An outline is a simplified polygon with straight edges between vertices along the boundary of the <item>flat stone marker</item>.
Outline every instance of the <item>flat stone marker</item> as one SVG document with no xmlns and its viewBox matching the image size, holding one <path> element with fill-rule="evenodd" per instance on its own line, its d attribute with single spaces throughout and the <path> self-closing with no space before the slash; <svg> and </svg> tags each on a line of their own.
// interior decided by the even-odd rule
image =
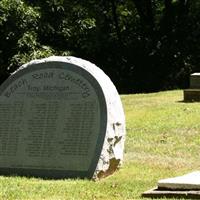
<svg viewBox="0 0 200 200">
<path fill-rule="evenodd" d="M 175 198 L 194 199 L 200 199 L 200 171 L 196 171 L 185 175 L 172 178 L 165 179 L 158 181 L 157 188 L 152 189 L 143 193 L 142 195 L 143 197 L 156 198 L 160 198 L 164 197 L 169 198 Z"/>
<path fill-rule="evenodd" d="M 184 101 L 187 102 L 200 102 L 200 89 L 185 89 L 184 92 Z"/>
<path fill-rule="evenodd" d="M 198 190 L 161 190 L 156 188 L 151 190 L 150 190 L 143 193 L 142 196 L 142 197 L 149 198 L 157 199 L 158 198 L 162 198 L 166 199 L 170 198 L 177 199 L 200 199 L 200 191 Z"/>
<path fill-rule="evenodd" d="M 0 175 L 15 175 L 32 176 L 48 178 L 69 178 L 74 177 L 98 179 L 110 175 L 119 167 L 122 162 L 125 136 L 125 118 L 120 98 L 115 87 L 109 78 L 97 67 L 93 64 L 84 60 L 73 57 L 52 57 L 33 61 L 23 66 L 9 77 L 0 87 Z"/>
<path fill-rule="evenodd" d="M 197 171 L 181 176 L 178 177 L 165 179 L 158 181 L 158 188 L 168 189 L 175 190 L 200 190 L 200 171 Z"/>
</svg>

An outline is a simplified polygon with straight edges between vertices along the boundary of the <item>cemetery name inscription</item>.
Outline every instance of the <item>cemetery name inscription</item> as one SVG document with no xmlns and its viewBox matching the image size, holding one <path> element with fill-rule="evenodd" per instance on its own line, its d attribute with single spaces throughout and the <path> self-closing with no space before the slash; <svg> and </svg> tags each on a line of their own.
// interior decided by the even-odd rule
<svg viewBox="0 0 200 200">
<path fill-rule="evenodd" d="M 63 69 L 40 69 L 35 71 L 23 74 L 21 78 L 13 81 L 9 86 L 4 88 L 1 96 L 0 103 L 0 151 L 1 167 L 45 169 L 55 169 L 60 170 L 64 169 L 73 170 L 87 170 L 91 164 L 91 158 L 92 154 L 95 150 L 95 146 L 98 138 L 94 132 L 99 132 L 100 128 L 99 124 L 100 116 L 100 111 L 98 98 L 94 89 L 89 81 L 79 74 L 72 71 L 67 72 Z"/>
</svg>

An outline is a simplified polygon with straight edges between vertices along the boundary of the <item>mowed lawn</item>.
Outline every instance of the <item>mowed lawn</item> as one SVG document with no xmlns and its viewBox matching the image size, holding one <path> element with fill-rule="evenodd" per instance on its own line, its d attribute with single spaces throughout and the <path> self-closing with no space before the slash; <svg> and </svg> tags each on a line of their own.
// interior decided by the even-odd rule
<svg viewBox="0 0 200 200">
<path fill-rule="evenodd" d="M 86 180 L 45 180 L 33 178 L 17 177 L 8 177 L 0 176 L 0 200 L 79 200 L 122 200 L 141 199 L 141 193 L 156 186 L 157 180 L 179 175 L 200 169 L 200 103 L 183 103 L 183 91 L 178 90 L 176 91 L 171 91 L 147 94 L 122 95 L 121 97 L 125 111 L 127 134 L 125 148 L 125 158 L 122 168 L 113 175 L 107 178 L 97 182 Z"/>
</svg>

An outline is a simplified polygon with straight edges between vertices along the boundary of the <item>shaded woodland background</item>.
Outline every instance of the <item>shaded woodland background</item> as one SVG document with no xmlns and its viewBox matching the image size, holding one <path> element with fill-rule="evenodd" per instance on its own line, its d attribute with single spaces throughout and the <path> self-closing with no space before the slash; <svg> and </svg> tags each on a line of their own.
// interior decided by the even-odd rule
<svg viewBox="0 0 200 200">
<path fill-rule="evenodd" d="M 0 0 L 0 82 L 4 81 L 13 71 L 23 64 L 33 59 L 46 57 L 52 55 L 70 55 L 80 57 L 88 60 L 94 63 L 104 70 L 110 77 L 116 86 L 120 93 L 147 92 L 178 88 L 184 88 L 188 87 L 189 81 L 189 74 L 193 72 L 200 71 L 200 0 L 80 0 Z"/>
</svg>

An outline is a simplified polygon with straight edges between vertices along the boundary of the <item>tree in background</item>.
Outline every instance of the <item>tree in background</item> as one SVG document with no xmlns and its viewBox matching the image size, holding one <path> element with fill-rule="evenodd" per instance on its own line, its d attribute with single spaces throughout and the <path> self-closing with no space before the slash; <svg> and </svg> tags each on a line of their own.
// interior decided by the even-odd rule
<svg viewBox="0 0 200 200">
<path fill-rule="evenodd" d="M 37 25 L 38 14 L 30 7 L 25 6 L 22 1 L 16 1 L 12 0 L 10 1 L 2 0 L 0 3 L 0 36 L 1 34 L 0 41 L 0 67 L 1 65 L 0 72 L 0 76 L 3 81 L 8 75 L 9 70 L 16 62 L 16 65 L 21 64 L 19 60 L 17 60 L 17 54 L 19 54 L 22 49 L 30 50 L 30 46 L 35 46 L 35 39 L 36 35 L 34 31 L 36 29 Z"/>
<path fill-rule="evenodd" d="M 135 92 L 147 92 L 167 89 L 187 87 L 188 83 L 188 77 L 190 73 L 199 69 L 200 47 L 200 20 L 199 16 L 200 2 L 188 0 L 114 0 L 84 0 L 80 1 L 58 0 L 2 0 L 0 3 L 0 50 L 1 78 L 2 80 L 11 72 L 24 63 L 37 58 L 45 57 L 51 55 L 72 55 L 84 58 L 95 63 L 103 69 L 111 78 L 119 90 L 124 93 Z"/>
<path fill-rule="evenodd" d="M 27 5 L 25 1 L 19 0 L 2 0 L 0 3 L 0 36 L 1 34 L 0 41 L 0 73 L 1 83 L 8 76 L 10 72 L 13 72 L 17 68 L 23 64 L 33 59 L 41 58 L 58 53 L 62 54 L 64 52 L 54 50 L 49 44 L 45 45 L 46 44 L 40 42 L 39 27 L 43 25 L 41 25 L 41 13 L 39 7 L 34 7 Z"/>
</svg>

